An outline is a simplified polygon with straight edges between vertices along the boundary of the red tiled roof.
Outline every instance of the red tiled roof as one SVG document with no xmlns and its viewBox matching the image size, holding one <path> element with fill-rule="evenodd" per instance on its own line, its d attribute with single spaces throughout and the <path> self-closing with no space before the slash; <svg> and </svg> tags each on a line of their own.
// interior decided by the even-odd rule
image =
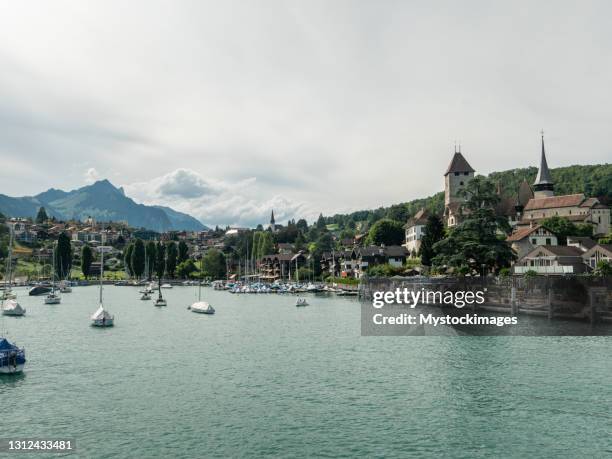
<svg viewBox="0 0 612 459">
<path fill-rule="evenodd" d="M 536 225 L 532 227 L 530 226 L 523 228 L 521 228 L 516 231 L 511 235 L 507 237 L 506 241 L 508 242 L 512 242 L 519 241 L 528 236 L 533 232 L 542 227 L 540 226 L 542 225 Z"/>
<path fill-rule="evenodd" d="M 533 210 L 566 207 L 572 207 L 579 206 L 585 199 L 584 194 L 580 193 L 580 194 L 546 197 L 547 198 L 530 199 L 525 207 L 525 210 Z"/>
</svg>

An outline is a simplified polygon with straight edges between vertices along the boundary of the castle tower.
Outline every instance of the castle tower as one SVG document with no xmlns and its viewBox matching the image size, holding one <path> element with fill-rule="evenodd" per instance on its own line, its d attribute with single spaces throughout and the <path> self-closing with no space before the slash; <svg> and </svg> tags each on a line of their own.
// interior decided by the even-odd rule
<svg viewBox="0 0 612 459">
<path fill-rule="evenodd" d="M 548 167 L 545 154 L 545 149 L 543 137 L 544 133 L 543 130 L 541 133 L 542 137 L 541 144 L 541 161 L 539 170 L 533 186 L 534 194 L 534 198 L 536 199 L 554 196 L 554 185 L 551 174 Z"/>
<path fill-rule="evenodd" d="M 455 149 L 454 155 L 444 175 L 445 179 L 445 206 L 448 206 L 453 203 L 459 203 L 463 202 L 464 198 L 458 195 L 458 192 L 466 186 L 468 182 L 474 178 L 475 171 L 469 164 L 462 154 L 459 146 L 459 150 Z"/>
</svg>

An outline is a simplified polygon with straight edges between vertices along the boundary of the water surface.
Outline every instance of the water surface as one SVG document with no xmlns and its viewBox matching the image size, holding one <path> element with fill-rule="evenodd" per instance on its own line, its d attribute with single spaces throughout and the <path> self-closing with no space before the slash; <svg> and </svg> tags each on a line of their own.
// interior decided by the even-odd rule
<svg viewBox="0 0 612 459">
<path fill-rule="evenodd" d="M 26 347 L 29 361 L 24 376 L 0 378 L 2 437 L 75 437 L 79 457 L 210 457 L 271 456 L 294 457 L 320 456 L 433 457 L 600 457 L 612 455 L 612 339 L 607 337 L 360 337 L 360 304 L 353 298 L 311 296 L 309 308 L 295 308 L 295 297 L 276 295 L 235 295 L 204 288 L 204 297 L 218 310 L 214 316 L 198 315 L 185 309 L 195 298 L 195 287 L 178 287 L 165 291 L 170 306 L 160 309 L 140 299 L 137 288 L 106 286 L 107 307 L 117 317 L 114 329 L 91 329 L 88 317 L 96 310 L 96 287 L 78 287 L 63 296 L 62 305 L 43 305 L 43 297 L 27 297 L 22 289 L 18 300 L 28 309 L 26 318 L 4 318 L 11 338 Z"/>
</svg>

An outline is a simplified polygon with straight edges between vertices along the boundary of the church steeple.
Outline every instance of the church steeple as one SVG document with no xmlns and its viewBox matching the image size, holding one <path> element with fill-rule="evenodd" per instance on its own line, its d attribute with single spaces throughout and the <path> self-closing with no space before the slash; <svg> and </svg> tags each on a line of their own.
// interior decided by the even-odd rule
<svg viewBox="0 0 612 459">
<path fill-rule="evenodd" d="M 270 223 L 270 225 L 274 225 L 275 223 L 274 213 L 272 209 Z"/>
<path fill-rule="evenodd" d="M 544 132 L 541 130 L 541 158 L 540 167 L 533 186 L 534 192 L 534 196 L 536 199 L 540 198 L 549 197 L 554 195 L 554 185 L 550 171 L 547 164 L 545 153 L 544 137 Z"/>
</svg>

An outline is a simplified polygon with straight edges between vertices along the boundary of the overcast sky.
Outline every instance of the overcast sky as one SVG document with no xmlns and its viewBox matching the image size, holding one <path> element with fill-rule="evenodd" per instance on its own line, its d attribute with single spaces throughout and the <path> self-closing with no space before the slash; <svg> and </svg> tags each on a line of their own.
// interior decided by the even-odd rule
<svg viewBox="0 0 612 459">
<path fill-rule="evenodd" d="M 2 1 L 0 12 L 0 193 L 14 196 L 35 194 L 51 187 L 69 189 L 106 177 L 139 202 L 164 204 L 190 213 L 207 224 L 254 224 L 267 221 L 272 206 L 280 221 L 392 204 L 440 192 L 456 139 L 470 164 L 480 173 L 538 164 L 540 128 L 545 130 L 550 167 L 608 162 L 612 155 L 612 35 L 610 2 L 504 2 L 318 1 L 113 1 Z"/>
</svg>

